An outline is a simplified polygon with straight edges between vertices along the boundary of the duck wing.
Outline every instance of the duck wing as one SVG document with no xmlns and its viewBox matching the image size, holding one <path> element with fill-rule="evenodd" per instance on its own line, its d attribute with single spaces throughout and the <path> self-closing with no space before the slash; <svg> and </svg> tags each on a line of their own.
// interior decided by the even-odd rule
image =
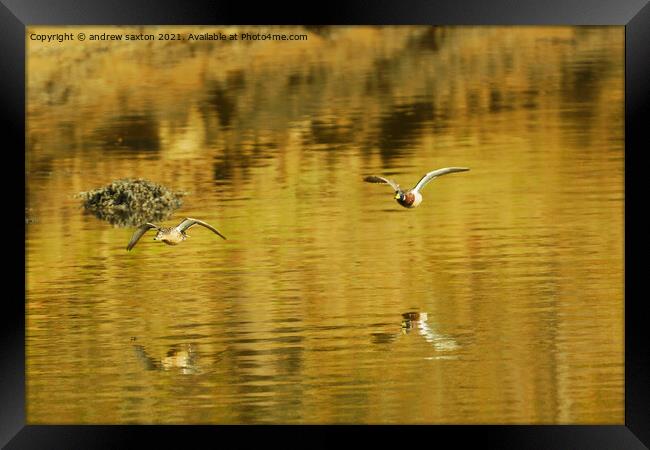
<svg viewBox="0 0 650 450">
<path fill-rule="evenodd" d="M 367 176 L 362 179 L 366 182 L 373 183 L 377 183 L 388 184 L 397 192 L 401 192 L 401 190 L 398 184 L 392 180 L 383 177 L 377 176 L 371 175 L 373 176 Z"/>
<path fill-rule="evenodd" d="M 436 177 L 444 175 L 450 173 L 467 171 L 471 170 L 469 168 L 457 167 L 449 167 L 447 168 L 443 168 L 432 171 L 424 175 L 412 190 L 413 191 L 418 192 L 427 184 Z"/>
<path fill-rule="evenodd" d="M 191 218 L 186 218 L 178 225 L 177 229 L 182 232 L 184 232 L 191 227 L 198 224 L 205 227 L 209 229 L 218 235 L 225 240 L 227 238 L 221 234 L 218 230 L 209 224 L 203 221 L 197 219 Z"/>
<path fill-rule="evenodd" d="M 149 223 L 145 223 L 145 224 L 139 227 L 134 233 L 131 239 L 126 248 L 127 251 L 130 251 L 136 244 L 139 240 L 148 230 L 152 228 L 159 229 L 159 227 L 153 224 Z"/>
</svg>

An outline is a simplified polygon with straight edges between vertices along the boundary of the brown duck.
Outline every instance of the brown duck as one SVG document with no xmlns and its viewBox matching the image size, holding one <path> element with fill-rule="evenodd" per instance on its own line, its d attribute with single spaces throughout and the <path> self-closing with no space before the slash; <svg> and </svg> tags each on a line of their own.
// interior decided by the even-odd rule
<svg viewBox="0 0 650 450">
<path fill-rule="evenodd" d="M 394 197 L 399 204 L 406 208 L 416 208 L 422 201 L 421 189 L 432 180 L 437 177 L 450 173 L 467 171 L 471 170 L 469 168 L 457 167 L 451 167 L 447 168 L 442 168 L 426 173 L 413 188 L 406 191 L 402 190 L 399 185 L 392 180 L 378 176 L 368 176 L 364 178 L 364 181 L 372 183 L 378 183 L 389 184 L 395 191 L 395 195 Z"/>
<path fill-rule="evenodd" d="M 197 219 L 191 218 L 185 218 L 177 227 L 161 227 L 151 223 L 146 223 L 138 228 L 133 235 L 126 248 L 128 252 L 133 248 L 142 236 L 150 229 L 156 229 L 157 232 L 153 240 L 157 240 L 169 245 L 176 245 L 183 241 L 189 236 L 186 232 L 186 230 L 195 225 L 200 225 L 209 229 L 224 239 L 227 239 L 219 231 L 207 223 Z"/>
</svg>

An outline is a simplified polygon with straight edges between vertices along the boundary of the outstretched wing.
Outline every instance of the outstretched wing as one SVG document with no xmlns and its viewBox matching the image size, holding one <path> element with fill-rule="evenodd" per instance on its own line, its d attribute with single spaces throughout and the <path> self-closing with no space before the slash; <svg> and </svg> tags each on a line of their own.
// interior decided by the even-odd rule
<svg viewBox="0 0 650 450">
<path fill-rule="evenodd" d="M 377 176 L 366 176 L 363 180 L 370 183 L 376 183 L 389 184 L 396 192 L 400 191 L 400 189 L 399 185 L 392 180 L 383 177 Z"/>
<path fill-rule="evenodd" d="M 412 190 L 413 191 L 418 192 L 428 183 L 435 178 L 449 173 L 468 171 L 470 170 L 469 168 L 457 167 L 450 167 L 448 168 L 443 168 L 432 171 L 423 176 L 417 184 Z"/>
<path fill-rule="evenodd" d="M 207 223 L 197 219 L 191 218 L 186 218 L 178 225 L 177 229 L 183 232 L 193 226 L 197 224 L 205 227 L 209 229 L 224 239 L 226 239 L 226 237 L 222 235 L 219 231 Z"/>
<path fill-rule="evenodd" d="M 149 223 L 145 223 L 145 224 L 141 226 L 136 230 L 126 248 L 127 251 L 130 251 L 136 244 L 145 232 L 152 228 L 159 229 L 159 227 L 153 224 Z"/>
</svg>

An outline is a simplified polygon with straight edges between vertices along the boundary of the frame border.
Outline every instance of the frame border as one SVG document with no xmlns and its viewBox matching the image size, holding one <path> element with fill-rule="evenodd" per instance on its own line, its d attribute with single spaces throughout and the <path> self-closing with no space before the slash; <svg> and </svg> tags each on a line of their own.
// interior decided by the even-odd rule
<svg viewBox="0 0 650 450">
<path fill-rule="evenodd" d="M 483 446 L 505 448 L 640 449 L 650 445 L 649 371 L 650 353 L 642 343 L 648 341 L 648 330 L 642 323 L 642 298 L 633 292 L 634 282 L 641 278 L 643 266 L 627 262 L 643 258 L 646 245 L 636 245 L 644 222 L 639 215 L 641 153 L 647 145 L 648 113 L 650 109 L 650 3 L 646 0 L 547 0 L 542 4 L 533 0 L 515 2 L 507 0 L 466 0 L 451 2 L 419 0 L 375 0 L 370 10 L 363 0 L 336 0 L 317 5 L 286 5 L 281 9 L 276 1 L 250 8 L 245 2 L 196 0 L 191 2 L 132 0 L 91 1 L 75 0 L 0 0 L 0 46 L 3 55 L 0 109 L 7 133 L 15 147 L 25 148 L 25 27 L 35 25 L 74 25 L 273 24 L 395 25 L 400 24 L 471 25 L 625 25 L 625 212 L 625 363 L 625 425 L 501 425 L 457 426 L 453 425 L 376 427 L 358 426 L 302 426 L 322 444 L 337 442 L 348 437 L 351 431 L 362 432 L 374 440 L 387 442 L 388 434 L 401 437 L 396 443 L 404 443 L 404 438 L 451 439 L 460 444 L 480 442 Z M 186 444 L 204 437 L 214 442 L 232 437 L 242 444 L 250 439 L 283 435 L 283 440 L 295 434 L 295 427 L 277 426 L 60 426 L 26 425 L 25 406 L 25 287 L 17 286 L 19 295 L 7 298 L 3 332 L 4 350 L 1 381 L 0 444 L 5 448 L 110 448 L 135 446 L 137 441 Z M 23 155 L 16 162 L 23 170 L 22 181 L 26 191 L 25 159 Z M 17 205 L 16 225 L 26 231 Z M 25 267 L 25 245 L 18 257 Z M 16 169 L 12 175 L 21 178 Z"/>
</svg>

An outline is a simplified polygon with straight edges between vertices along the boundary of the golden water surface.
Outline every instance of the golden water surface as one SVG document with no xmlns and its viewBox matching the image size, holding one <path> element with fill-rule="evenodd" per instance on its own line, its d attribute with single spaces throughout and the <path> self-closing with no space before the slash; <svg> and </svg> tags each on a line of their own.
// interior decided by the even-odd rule
<svg viewBox="0 0 650 450">
<path fill-rule="evenodd" d="M 32 27 L 27 33 L 26 268 L 27 423 L 624 423 L 623 288 L 624 130 L 623 125 L 624 27 L 401 27 L 102 27 Z M 154 241 L 148 232 L 130 253 L 124 249 L 135 229 L 114 227 L 84 212 L 76 195 L 126 177 L 142 177 L 188 195 L 166 226 L 188 216 L 208 221 L 229 238 L 225 242 L 203 227 L 192 227 L 188 240 L 173 248 Z M 308 35 L 304 41 L 32 41 L 29 33 L 216 33 L 232 34 L 244 31 Z M 389 186 L 363 183 L 364 175 L 386 175 L 408 188 L 430 169 L 462 165 L 472 170 L 435 179 L 423 191 L 423 204 L 410 211 L 398 205 Z"/>
</svg>

